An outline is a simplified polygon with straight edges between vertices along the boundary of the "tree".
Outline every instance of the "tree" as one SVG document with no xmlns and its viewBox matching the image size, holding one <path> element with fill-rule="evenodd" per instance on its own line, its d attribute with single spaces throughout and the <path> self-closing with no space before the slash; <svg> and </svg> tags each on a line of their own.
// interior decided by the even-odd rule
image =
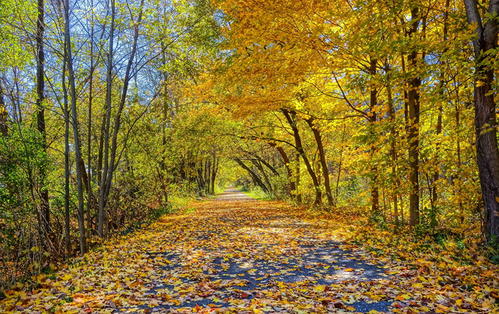
<svg viewBox="0 0 499 314">
<path fill-rule="evenodd" d="M 490 0 L 487 11 L 480 13 L 477 1 L 471 0 L 465 0 L 464 2 L 469 23 L 475 27 L 475 37 L 473 41 L 475 64 L 475 75 L 474 98 L 477 163 L 478 164 L 483 201 L 485 209 L 484 216 L 484 227 L 486 236 L 489 241 L 494 241 L 499 235 L 499 157 L 497 133 L 496 108 L 494 86 L 494 59 L 497 51 L 497 37 L 498 31 L 497 20 L 499 12 L 499 0 Z"/>
<path fill-rule="evenodd" d="M 82 158 L 79 126 L 78 117 L 77 104 L 76 81 L 73 64 L 73 56 L 71 40 L 70 21 L 70 0 L 64 0 L 64 26 L 65 60 L 68 69 L 69 93 L 71 112 L 71 124 L 73 129 L 74 147 L 76 158 L 76 173 L 77 181 L 78 203 L 78 222 L 80 237 L 79 236 L 80 253 L 83 255 L 87 250 L 84 213 L 83 174 L 85 170 L 81 162 L 79 162 Z"/>
<path fill-rule="evenodd" d="M 45 5 L 44 0 L 38 0 L 38 7 L 36 27 L 36 59 L 37 63 L 36 70 L 36 88 L 37 96 L 36 100 L 37 114 L 37 128 L 41 135 L 41 146 L 45 152 L 47 148 L 46 137 L 45 108 L 45 53 L 44 47 L 45 18 Z M 41 231 L 47 242 L 49 240 L 50 228 L 50 207 L 48 190 L 46 184 L 46 169 L 40 169 L 40 188 L 39 186 L 40 199 L 39 220 Z"/>
</svg>

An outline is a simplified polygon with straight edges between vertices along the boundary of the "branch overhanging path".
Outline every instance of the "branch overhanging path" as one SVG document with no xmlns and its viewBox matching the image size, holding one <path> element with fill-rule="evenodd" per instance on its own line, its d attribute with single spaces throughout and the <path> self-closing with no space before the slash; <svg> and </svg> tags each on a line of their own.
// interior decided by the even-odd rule
<svg viewBox="0 0 499 314">
<path fill-rule="evenodd" d="M 0 303 L 0 311 L 125 312 L 212 312 L 282 312 L 391 311 L 400 302 L 410 302 L 412 297 L 418 297 L 418 305 L 433 293 L 420 283 L 419 292 L 409 294 L 405 282 L 412 272 L 402 265 L 384 265 L 358 247 L 341 241 L 341 222 L 315 218 L 302 209 L 297 209 L 283 202 L 255 200 L 232 188 L 213 199 L 190 203 L 191 209 L 179 214 L 167 215 L 147 228 L 125 235 L 77 259 L 69 266 L 53 275 L 39 275 L 39 288 L 31 293 L 13 293 Z"/>
</svg>

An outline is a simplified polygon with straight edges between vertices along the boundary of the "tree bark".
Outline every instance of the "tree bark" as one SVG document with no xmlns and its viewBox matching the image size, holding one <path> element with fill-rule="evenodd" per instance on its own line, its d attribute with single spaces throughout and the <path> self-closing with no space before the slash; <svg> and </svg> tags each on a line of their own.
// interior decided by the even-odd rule
<svg viewBox="0 0 499 314">
<path fill-rule="evenodd" d="M 421 80 L 418 74 L 411 73 L 410 77 L 407 81 L 407 96 L 406 101 L 408 114 L 407 129 L 408 148 L 409 168 L 409 182 L 410 186 L 409 199 L 409 211 L 410 215 L 409 222 L 410 226 L 415 226 L 419 224 L 419 136 L 420 110 L 420 92 Z M 420 23 L 419 8 L 415 5 L 411 10 L 411 25 L 408 36 L 412 41 L 418 29 Z M 408 61 L 411 72 L 417 71 L 418 63 L 418 53 L 415 48 L 412 48 L 408 55 Z"/>
<path fill-rule="evenodd" d="M 486 238 L 489 242 L 496 241 L 499 234 L 499 153 L 497 139 L 496 105 L 495 101 L 493 60 L 497 46 L 497 18 L 499 11 L 499 0 L 490 0 L 487 14 L 489 15 L 487 22 L 483 24 L 482 18 L 478 10 L 477 0 L 464 0 L 467 15 L 469 23 L 476 26 L 476 37 L 473 41 L 475 64 L 475 78 L 474 99 L 476 142 L 477 159 L 484 209 L 484 231 Z"/>
</svg>

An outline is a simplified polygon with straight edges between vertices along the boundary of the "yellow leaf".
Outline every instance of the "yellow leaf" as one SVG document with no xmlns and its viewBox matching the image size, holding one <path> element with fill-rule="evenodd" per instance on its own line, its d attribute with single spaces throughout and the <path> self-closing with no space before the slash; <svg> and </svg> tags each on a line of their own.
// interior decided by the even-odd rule
<svg viewBox="0 0 499 314">
<path fill-rule="evenodd" d="M 318 285 L 316 286 L 315 286 L 313 290 L 316 292 L 324 292 L 326 287 L 325 285 Z"/>
</svg>

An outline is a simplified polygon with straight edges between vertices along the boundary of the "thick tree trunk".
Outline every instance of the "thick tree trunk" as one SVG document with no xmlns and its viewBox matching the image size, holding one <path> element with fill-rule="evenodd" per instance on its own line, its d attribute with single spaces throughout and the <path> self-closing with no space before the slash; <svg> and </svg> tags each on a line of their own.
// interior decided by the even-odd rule
<svg viewBox="0 0 499 314">
<path fill-rule="evenodd" d="M 475 0 L 464 0 L 468 21 L 476 26 L 476 38 L 473 42 L 476 63 L 474 97 L 476 141 L 477 159 L 483 201 L 485 209 L 484 220 L 484 231 L 488 241 L 496 241 L 499 234 L 499 154 L 497 138 L 497 131 L 496 110 L 494 86 L 494 69 L 492 65 L 487 66 L 495 55 L 494 53 L 497 47 L 497 35 L 498 31 L 497 18 L 499 11 L 499 0 L 490 0 L 487 14 L 494 18 L 489 18 L 484 26 Z"/>
</svg>

